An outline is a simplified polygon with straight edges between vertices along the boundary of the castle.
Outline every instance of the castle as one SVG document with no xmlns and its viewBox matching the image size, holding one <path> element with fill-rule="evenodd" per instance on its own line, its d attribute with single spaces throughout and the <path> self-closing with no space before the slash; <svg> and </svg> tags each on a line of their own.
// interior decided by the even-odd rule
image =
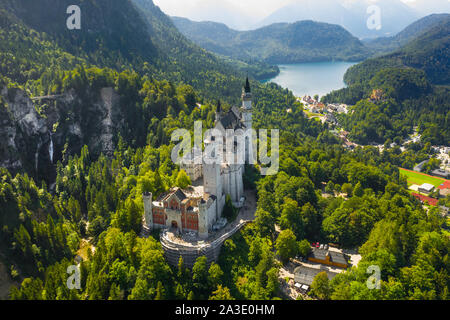
<svg viewBox="0 0 450 320">
<path fill-rule="evenodd" d="M 244 143 L 240 144 L 233 140 L 235 145 L 231 147 L 234 160 L 229 162 L 229 158 L 220 162 L 208 161 L 217 156 L 213 153 L 199 159 L 195 149 L 190 153 L 185 155 L 185 159 L 180 166 L 190 177 L 194 185 L 186 189 L 174 188 L 154 201 L 150 192 L 143 195 L 144 205 L 144 230 L 170 228 L 181 233 L 188 232 L 195 233 L 200 239 L 207 239 L 210 232 L 224 225 L 222 214 L 225 204 L 227 195 L 229 195 L 235 207 L 241 208 L 245 202 L 243 176 L 246 163 L 252 164 L 251 160 L 253 156 L 252 123 L 252 95 L 248 77 L 242 95 L 242 108 L 233 107 L 224 114 L 219 101 L 216 112 L 215 130 L 219 130 L 224 141 L 224 154 L 226 147 L 225 140 L 231 129 L 239 135 L 243 135 Z M 215 137 L 211 136 L 204 139 L 205 149 L 215 141 Z M 240 157 L 246 157 L 241 161 L 236 161 Z"/>
</svg>

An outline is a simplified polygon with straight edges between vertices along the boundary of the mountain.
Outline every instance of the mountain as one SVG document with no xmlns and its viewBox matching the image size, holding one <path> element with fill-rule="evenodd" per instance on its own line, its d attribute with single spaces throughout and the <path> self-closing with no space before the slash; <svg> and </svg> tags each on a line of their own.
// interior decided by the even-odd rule
<svg viewBox="0 0 450 320">
<path fill-rule="evenodd" d="M 392 67 L 408 67 L 423 70 L 431 82 L 435 84 L 450 84 L 450 67 L 449 63 L 450 51 L 450 15 L 445 15 L 435 26 L 421 34 L 416 38 L 409 42 L 398 50 L 380 57 L 369 59 L 358 65 L 351 67 L 347 72 L 344 78 L 347 84 L 354 84 L 366 82 L 382 69 Z M 398 39 L 406 38 L 413 33 L 414 26 L 400 35 Z"/>
<path fill-rule="evenodd" d="M 392 37 L 383 37 L 372 40 L 364 41 L 365 45 L 374 50 L 380 52 L 389 52 L 398 49 L 412 40 L 420 36 L 431 29 L 443 23 L 449 19 L 450 14 L 433 14 L 418 20 L 407 27 L 402 31 L 396 35 Z"/>
<path fill-rule="evenodd" d="M 398 49 L 387 54 L 367 60 L 350 68 L 343 78 L 349 87 L 335 91 L 322 98 L 325 103 L 337 102 L 355 105 L 347 116 L 342 116 L 339 120 L 344 129 L 350 133 L 350 139 L 360 144 L 381 143 L 392 141 L 399 143 L 413 132 L 413 127 L 417 127 L 421 135 L 421 144 L 429 143 L 433 145 L 448 145 L 450 141 L 450 85 L 450 18 L 447 16 L 429 29 L 424 31 L 417 27 L 428 22 L 429 18 L 405 30 L 398 38 L 404 41 L 415 34 L 420 34 Z"/>
<path fill-rule="evenodd" d="M 120 137 L 129 145 L 135 147 L 145 145 L 150 130 L 155 132 L 160 120 L 169 112 L 180 112 L 187 100 L 191 109 L 197 100 L 233 102 L 239 100 L 244 72 L 239 72 L 231 64 L 199 47 L 184 37 L 167 17 L 149 0 L 95 0 L 83 1 L 61 0 L 57 2 L 49 0 L 30 1 L 26 0 L 5 0 L 0 3 L 0 165 L 16 172 L 39 173 L 38 181 L 44 179 L 51 182 L 54 177 L 54 163 L 79 152 L 84 145 L 88 146 L 93 155 L 112 155 Z M 66 7 L 73 4 L 79 5 L 82 11 L 82 30 L 69 31 L 66 26 Z M 146 90 L 152 90 L 154 96 L 144 97 Z"/>
<path fill-rule="evenodd" d="M 260 60 L 269 64 L 292 63 L 318 61 L 343 60 L 355 61 L 365 59 L 369 54 L 369 50 L 356 38 L 340 26 L 310 21 L 301 21 L 293 23 L 278 23 L 252 31 L 239 31 L 228 28 L 226 25 L 213 22 L 194 22 L 184 18 L 173 17 L 173 21 L 180 31 L 187 37 L 204 48 L 219 54 L 246 61 Z"/>
<path fill-rule="evenodd" d="M 195 21 L 213 21 L 226 24 L 229 26 L 238 30 L 245 30 L 251 27 L 254 22 L 254 18 L 242 12 L 242 10 L 226 0 L 199 0 L 201 1 L 196 1 L 192 8 L 186 12 L 184 15 Z"/>
<path fill-rule="evenodd" d="M 206 75 L 215 71 L 224 74 L 236 75 L 236 71 L 242 74 L 248 73 L 252 77 L 259 79 L 266 79 L 271 77 L 277 75 L 279 71 L 277 67 L 272 66 L 256 61 L 237 61 L 229 58 L 227 54 L 219 59 L 210 53 L 200 49 L 200 47 L 187 40 L 185 36 L 175 27 L 171 19 L 162 12 L 152 1 L 144 0 L 133 0 L 140 10 L 141 9 L 145 16 L 150 22 L 149 32 L 155 35 L 155 41 L 167 56 L 174 58 L 179 61 L 167 64 L 162 68 L 167 71 L 171 70 L 175 73 L 180 73 L 176 68 L 182 66 L 189 69 L 181 74 L 192 76 L 201 69 Z M 201 91 L 204 87 L 195 87 Z M 211 50 L 210 51 L 220 54 L 222 53 Z M 186 77 L 183 81 L 187 81 Z"/>
<path fill-rule="evenodd" d="M 352 17 L 356 18 L 356 24 L 348 28 L 352 33 L 361 38 L 374 38 L 382 36 L 392 36 L 399 32 L 422 16 L 406 4 L 400 0 L 379 0 L 375 1 L 369 0 L 347 0 L 342 3 L 350 13 Z M 370 17 L 374 13 L 367 10 L 372 6 L 377 6 L 380 10 L 380 14 L 381 24 L 380 29 L 369 29 L 367 23 Z"/>
<path fill-rule="evenodd" d="M 291 23 L 302 20 L 311 20 L 338 24 L 345 22 L 345 17 L 348 16 L 348 12 L 339 2 L 332 0 L 316 1 L 310 0 L 299 0 L 301 1 L 296 1 L 277 10 L 259 22 L 259 26 L 266 26 L 271 24 L 284 22 Z"/>
<path fill-rule="evenodd" d="M 235 85 L 235 90 L 240 91 L 241 79 L 246 74 L 239 71 L 231 64 L 194 44 L 183 36 L 176 28 L 170 19 L 150 0 L 98 0 L 80 1 L 61 0 L 56 3 L 51 0 L 30 1 L 26 0 L 5 0 L 0 3 L 0 7 L 4 8 L 27 27 L 38 32 L 44 32 L 65 52 L 84 59 L 90 64 L 120 70 L 133 69 L 141 73 L 151 73 L 156 79 L 168 79 L 193 85 L 197 89 L 203 92 L 206 98 L 216 99 L 217 90 L 221 91 L 223 87 L 219 86 L 214 91 L 206 90 L 207 84 L 214 82 L 218 75 L 226 75 Z M 82 13 L 82 30 L 67 30 L 66 21 L 66 8 L 74 3 L 80 6 Z M 219 95 L 228 97 L 227 91 L 223 90 Z"/>
<path fill-rule="evenodd" d="M 293 3 L 279 9 L 260 22 L 257 26 L 265 26 L 273 23 L 288 22 L 293 22 L 307 19 L 341 25 L 359 38 L 371 38 L 395 34 L 414 21 L 419 17 L 416 12 L 399 0 L 380 0 L 375 3 L 369 0 L 349 0 L 343 1 L 325 0 L 321 1 L 309 0 L 298 0 Z M 370 30 L 367 26 L 367 21 L 370 16 L 367 11 L 370 6 L 374 4 L 380 8 L 382 25 L 380 30 Z"/>
</svg>

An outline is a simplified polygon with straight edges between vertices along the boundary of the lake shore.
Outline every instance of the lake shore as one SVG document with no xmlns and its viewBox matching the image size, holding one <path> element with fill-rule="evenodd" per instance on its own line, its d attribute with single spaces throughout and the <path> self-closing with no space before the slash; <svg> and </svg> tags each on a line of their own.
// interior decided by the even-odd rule
<svg viewBox="0 0 450 320">
<path fill-rule="evenodd" d="M 291 90 L 297 96 L 309 95 L 312 96 L 317 95 L 322 96 L 334 90 L 337 90 L 345 87 L 346 85 L 343 80 L 345 72 L 352 66 L 358 63 L 354 62 L 329 61 L 327 62 L 301 63 L 293 64 L 287 64 L 277 65 L 280 69 L 279 75 L 271 79 L 261 81 L 262 83 L 273 82 Z"/>
</svg>

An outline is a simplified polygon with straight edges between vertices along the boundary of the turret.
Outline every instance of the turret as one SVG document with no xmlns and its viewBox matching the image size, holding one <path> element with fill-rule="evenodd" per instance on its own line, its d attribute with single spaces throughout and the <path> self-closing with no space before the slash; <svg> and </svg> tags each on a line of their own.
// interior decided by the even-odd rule
<svg viewBox="0 0 450 320">
<path fill-rule="evenodd" d="M 153 221 L 152 202 L 152 193 L 150 192 L 148 192 L 143 194 L 144 210 L 144 216 L 145 226 L 152 230 L 153 227 Z"/>
<path fill-rule="evenodd" d="M 220 211 L 219 210 L 219 206 L 220 200 L 223 196 L 223 186 L 221 174 L 221 169 L 223 162 L 223 153 L 218 154 L 215 152 L 224 152 L 220 151 L 223 147 L 219 142 L 219 149 L 213 149 L 213 151 L 210 155 L 208 150 L 220 141 L 216 139 L 222 139 L 220 131 L 216 130 L 217 135 L 212 134 L 204 140 L 206 154 L 203 158 L 204 163 L 203 164 L 204 190 L 204 192 L 214 196 L 218 199 L 217 204 L 217 208 L 216 212 Z"/>
<path fill-rule="evenodd" d="M 216 123 L 220 121 L 222 116 L 222 109 L 220 100 L 218 100 L 216 110 Z"/>
<path fill-rule="evenodd" d="M 246 83 L 243 89 L 242 97 L 243 103 L 242 108 L 245 110 L 251 110 L 252 108 L 252 95 L 249 80 L 247 76 L 246 81 Z"/>
<path fill-rule="evenodd" d="M 198 225 L 198 227 L 199 237 L 203 239 L 207 239 L 209 234 L 208 233 L 208 222 L 207 224 L 208 218 L 208 214 L 207 203 L 203 198 L 199 203 Z"/>
<path fill-rule="evenodd" d="M 242 118 L 241 120 L 245 127 L 246 132 L 245 137 L 246 135 L 245 142 L 245 159 L 246 163 L 253 165 L 254 164 L 253 157 L 253 139 L 256 137 L 253 137 L 252 118 L 252 95 L 249 80 L 247 76 L 245 87 L 243 89 L 242 99 L 243 103 L 241 108 Z"/>
</svg>

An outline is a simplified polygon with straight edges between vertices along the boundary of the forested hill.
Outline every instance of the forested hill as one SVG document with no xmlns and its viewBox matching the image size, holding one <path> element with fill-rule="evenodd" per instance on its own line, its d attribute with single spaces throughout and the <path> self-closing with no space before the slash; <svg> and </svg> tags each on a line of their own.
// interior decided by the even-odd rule
<svg viewBox="0 0 450 320">
<path fill-rule="evenodd" d="M 140 237 L 144 211 L 142 194 L 150 192 L 157 198 L 176 186 L 184 189 L 190 182 L 188 177 L 171 159 L 173 130 L 194 127 L 194 121 L 201 121 L 205 129 L 214 125 L 218 98 L 223 98 L 222 106 L 226 111 L 239 96 L 244 80 L 229 65 L 185 39 L 151 2 L 119 0 L 0 0 L 0 45 L 0 260 L 9 272 L 0 271 L 2 279 L 10 277 L 21 286 L 11 288 L 8 298 L 1 289 L 0 297 L 22 300 L 231 300 L 271 300 L 285 297 L 281 289 L 286 282 L 280 265 L 297 256 L 307 258 L 312 242 L 334 243 L 344 248 L 358 248 L 362 258 L 358 265 L 324 283 L 317 277 L 309 294 L 315 298 L 348 300 L 437 299 L 448 300 L 450 239 L 442 229 L 447 224 L 437 208 L 427 209 L 408 192 L 406 182 L 396 166 L 405 163 L 413 164 L 426 159 L 431 149 L 429 144 L 399 155 L 395 149 L 382 152 L 370 147 L 346 152 L 337 138 L 322 123 L 305 117 L 303 106 L 290 91 L 271 83 L 262 85 L 252 80 L 254 98 L 253 119 L 254 128 L 280 129 L 279 174 L 261 178 L 258 167 L 245 169 L 244 187 L 257 191 L 256 219 L 224 243 L 217 263 L 208 264 L 206 257 L 198 258 L 192 270 L 187 269 L 181 258 L 178 267 L 168 266 L 157 232 L 148 237 Z M 79 4 L 83 11 L 82 30 L 68 33 L 64 28 L 64 5 Z M 400 72 L 397 78 L 383 74 L 376 78 L 375 86 L 387 79 L 396 84 L 399 78 L 428 92 L 429 87 L 425 73 Z M 376 265 L 383 271 L 379 290 L 369 290 L 367 268 Z M 80 289 L 70 289 L 68 266 L 80 265 Z M 427 119 L 444 128 L 445 118 Z M 230 204 L 223 214 L 230 219 L 233 209 Z M 370 125 L 385 133 L 379 122 Z M 449 206 L 448 199 L 441 204 Z"/>
<path fill-rule="evenodd" d="M 366 82 L 375 76 L 377 72 L 384 68 L 391 67 L 410 67 L 423 70 L 431 82 L 435 84 L 446 84 L 450 83 L 450 67 L 449 63 L 450 51 L 450 15 L 448 15 L 439 24 L 426 31 L 418 37 L 409 42 L 400 49 L 389 54 L 377 58 L 369 59 L 349 69 L 344 78 L 345 81 L 348 85 Z"/>
<path fill-rule="evenodd" d="M 150 0 L 115 0 L 77 1 L 61 0 L 56 2 L 51 0 L 30 1 L 26 0 L 5 0 L 0 3 L 0 7 L 4 8 L 27 28 L 46 33 L 46 40 L 56 44 L 70 54 L 86 60 L 88 64 L 120 70 L 132 69 L 142 74 L 148 73 L 153 78 L 164 79 L 191 84 L 206 97 L 213 99 L 220 97 L 228 99 L 231 91 L 239 96 L 241 80 L 245 73 L 239 71 L 230 64 L 199 47 L 184 37 L 174 26 L 169 18 Z M 82 13 L 82 30 L 68 30 L 66 26 L 66 10 L 69 5 L 79 5 Z"/>
<path fill-rule="evenodd" d="M 177 73 L 180 64 L 187 68 L 188 74 L 192 76 L 201 70 L 209 73 L 214 72 L 217 68 L 217 59 L 215 56 L 213 62 L 209 61 L 212 55 L 203 50 L 201 50 L 199 46 L 195 45 L 177 30 L 171 19 L 166 15 L 150 0 L 132 0 L 135 5 L 140 9 L 144 16 L 149 22 L 149 32 L 153 34 L 154 41 L 165 54 L 173 59 L 172 63 L 165 65 L 163 69 Z M 236 70 L 241 74 L 249 73 L 249 75 L 258 79 L 266 79 L 277 75 L 279 71 L 278 67 L 271 66 L 258 61 L 239 61 L 225 56 L 220 58 L 221 67 L 218 72 L 225 74 L 229 74 L 231 70 Z"/>
<path fill-rule="evenodd" d="M 170 127 L 162 121 L 168 114 L 174 115 L 182 111 L 188 113 L 200 103 L 209 107 L 202 111 L 208 115 L 212 107 L 208 102 L 220 100 L 227 104 L 239 102 L 245 73 L 237 70 L 229 63 L 197 46 L 179 33 L 170 20 L 149 0 L 132 1 L 106 0 L 73 1 L 63 0 L 56 2 L 48 0 L 31 1 L 19 0 L 0 1 L 0 107 L 1 124 L 0 131 L 0 165 L 14 172 L 26 172 L 38 180 L 53 181 L 55 172 L 54 164 L 80 152 L 81 148 L 86 144 L 94 157 L 103 153 L 112 156 L 121 136 L 125 145 L 135 147 L 142 146 L 152 140 L 151 135 L 158 131 L 157 143 L 166 142 Z M 82 13 L 81 30 L 69 31 L 66 26 L 66 8 L 72 4 L 79 4 Z M 49 153 L 51 143 L 54 148 L 54 159 Z"/>
<path fill-rule="evenodd" d="M 423 143 L 429 142 L 433 145 L 448 145 L 450 141 L 450 91 L 448 85 L 450 81 L 450 16 L 408 43 L 400 49 L 391 53 L 377 58 L 369 59 L 349 69 L 344 78 L 349 87 L 332 92 L 323 98 L 323 102 L 337 102 L 355 105 L 354 111 L 347 116 L 343 116 L 340 122 L 351 135 L 352 140 L 362 144 L 368 144 L 373 142 L 382 143 L 389 141 L 395 141 L 399 143 L 413 132 L 413 127 L 417 125 Z"/>
<path fill-rule="evenodd" d="M 383 37 L 372 40 L 364 41 L 365 45 L 374 50 L 380 52 L 388 52 L 393 51 L 400 48 L 405 45 L 409 42 L 422 35 L 431 29 L 438 26 L 442 23 L 444 23 L 450 18 L 450 14 L 433 14 L 420 19 L 407 27 L 402 31 L 396 35 L 392 37 Z"/>
<path fill-rule="evenodd" d="M 294 23 L 279 23 L 251 31 L 235 31 L 222 24 L 213 22 L 194 22 L 184 18 L 172 17 L 173 21 L 179 30 L 187 37 L 207 50 L 220 54 L 243 60 L 261 60 L 265 62 L 274 64 L 285 63 L 293 63 L 317 61 L 343 60 L 356 61 L 369 57 L 369 50 L 356 38 L 343 28 L 337 25 L 308 21 L 301 21 Z"/>
</svg>

